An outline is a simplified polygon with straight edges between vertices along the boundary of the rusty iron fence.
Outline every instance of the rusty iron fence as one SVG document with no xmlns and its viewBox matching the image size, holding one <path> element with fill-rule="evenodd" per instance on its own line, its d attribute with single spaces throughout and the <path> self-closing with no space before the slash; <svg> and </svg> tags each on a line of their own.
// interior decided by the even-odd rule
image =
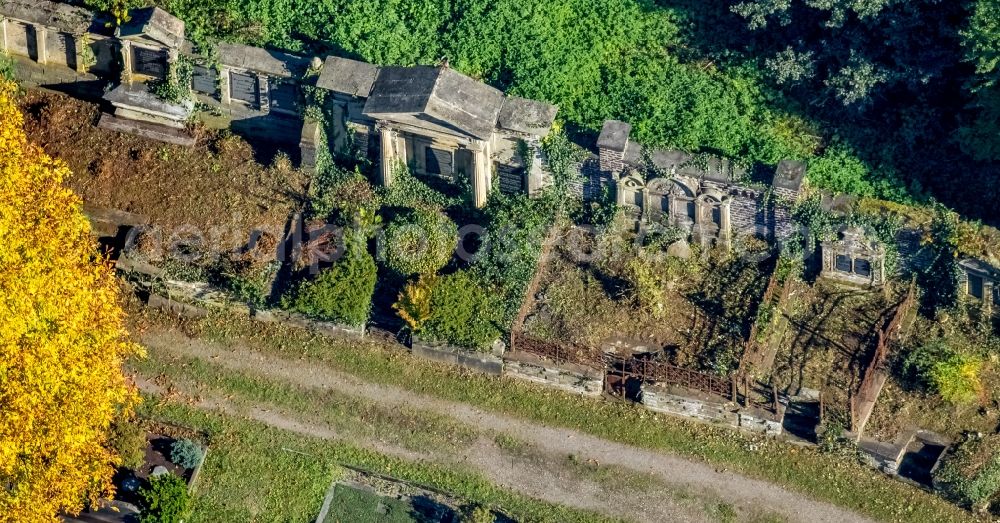
<svg viewBox="0 0 1000 523">
<path fill-rule="evenodd" d="M 735 399 L 735 388 L 733 379 L 710 374 L 687 368 L 675 366 L 668 363 L 648 358 L 623 358 L 612 355 L 606 355 L 605 360 L 607 372 L 617 374 L 625 379 L 632 378 L 649 383 L 660 383 L 688 388 L 727 399 Z"/>
<path fill-rule="evenodd" d="M 511 338 L 517 351 L 529 353 L 549 360 L 557 364 L 569 363 L 581 365 L 597 369 L 603 369 L 605 365 L 600 349 L 569 343 L 562 343 L 539 339 L 523 332 L 511 332 Z"/>
<path fill-rule="evenodd" d="M 851 399 L 851 419 L 852 431 L 860 438 L 862 434 L 876 402 L 883 388 L 888 376 L 887 362 L 889 358 L 889 353 L 896 334 L 902 326 L 904 319 L 916 303 L 916 286 L 914 280 L 911 284 L 906 298 L 897 306 L 891 319 L 885 326 L 878 331 L 876 349 L 871 361 L 865 370 L 864 375 L 856 393 Z"/>
</svg>

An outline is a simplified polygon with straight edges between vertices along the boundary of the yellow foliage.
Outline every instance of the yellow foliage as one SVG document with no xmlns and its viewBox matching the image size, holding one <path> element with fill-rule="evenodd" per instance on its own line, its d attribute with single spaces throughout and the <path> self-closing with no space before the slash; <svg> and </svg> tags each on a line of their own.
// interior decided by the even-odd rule
<svg viewBox="0 0 1000 523">
<path fill-rule="evenodd" d="M 432 290 L 437 282 L 437 275 L 422 275 L 415 281 L 408 282 L 399 295 L 397 301 L 393 306 L 397 313 L 408 325 L 412 332 L 416 333 L 420 331 L 425 322 L 430 318 L 430 303 Z"/>
<path fill-rule="evenodd" d="M 98 257 L 79 198 L 61 184 L 70 173 L 63 163 L 46 156 L 40 148 L 28 142 L 22 127 L 24 121 L 15 103 L 16 85 L 3 80 L 0 84 L 0 299 L 0 423 L 0 521 L 34 522 L 55 521 L 58 512 L 77 513 L 88 503 L 111 491 L 113 464 L 119 459 L 104 447 L 110 423 L 117 413 L 130 411 L 138 397 L 122 372 L 123 359 L 142 350 L 128 341 L 116 284 L 110 267 Z"/>
</svg>

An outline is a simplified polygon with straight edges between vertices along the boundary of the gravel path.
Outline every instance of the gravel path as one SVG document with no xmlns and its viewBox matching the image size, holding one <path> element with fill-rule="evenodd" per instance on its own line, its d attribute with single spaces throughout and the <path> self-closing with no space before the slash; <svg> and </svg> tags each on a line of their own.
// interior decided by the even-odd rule
<svg viewBox="0 0 1000 523">
<path fill-rule="evenodd" d="M 773 484 L 722 470 L 701 462 L 612 442 L 569 429 L 554 428 L 462 404 L 424 396 L 396 387 L 370 383 L 310 361 L 286 359 L 245 349 L 193 339 L 173 330 L 157 328 L 146 332 L 141 339 L 151 352 L 198 358 L 232 370 L 256 372 L 287 383 L 333 390 L 357 396 L 385 406 L 399 406 L 442 414 L 480 429 L 508 435 L 526 443 L 544 455 L 563 460 L 573 454 L 579 461 L 614 466 L 651 475 L 674 490 L 729 503 L 745 511 L 777 513 L 789 521 L 842 523 L 870 521 L 861 516 L 828 503 L 816 501 Z M 610 492 L 591 481 L 554 475 L 543 459 L 515 459 L 491 442 L 481 440 L 477 445 L 453 459 L 468 463 L 495 482 L 539 499 L 641 521 L 702 521 L 707 519 L 703 508 L 667 495 L 649 496 Z M 221 399 L 202 399 L 205 407 L 242 415 L 285 429 L 320 437 L 343 439 L 331 431 L 263 409 L 241 410 Z M 413 459 L 414 452 L 382 446 L 378 451 Z M 370 442 L 356 442 L 372 449 Z M 144 380 L 145 387 L 155 386 Z"/>
</svg>

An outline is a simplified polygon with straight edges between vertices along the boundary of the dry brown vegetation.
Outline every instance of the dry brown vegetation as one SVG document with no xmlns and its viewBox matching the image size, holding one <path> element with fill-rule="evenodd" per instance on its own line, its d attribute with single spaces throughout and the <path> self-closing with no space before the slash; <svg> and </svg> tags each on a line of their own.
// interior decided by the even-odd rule
<svg viewBox="0 0 1000 523">
<path fill-rule="evenodd" d="M 280 156 L 270 168 L 257 163 L 252 149 L 245 141 L 228 133 L 196 129 L 197 143 L 194 147 L 182 147 L 97 128 L 100 112 L 98 106 L 47 91 L 29 90 L 21 98 L 29 139 L 43 147 L 49 154 L 66 162 L 74 173 L 67 183 L 90 205 L 126 211 L 147 217 L 152 224 L 171 230 L 184 226 L 219 236 L 223 248 L 230 248 L 246 242 L 249 233 L 254 227 L 281 233 L 294 210 L 298 208 L 307 183 L 307 177 Z"/>
<path fill-rule="evenodd" d="M 701 254 L 696 248 L 688 260 L 667 255 L 665 246 L 654 244 L 639 247 L 632 232 L 620 229 L 596 235 L 582 229 L 569 228 L 545 267 L 535 305 L 525 322 L 525 333 L 540 339 L 593 349 L 599 349 L 618 344 L 647 347 L 651 351 L 663 351 L 674 364 L 724 372 L 733 369 L 741 354 L 743 341 L 768 276 L 752 257 L 720 252 Z"/>
</svg>

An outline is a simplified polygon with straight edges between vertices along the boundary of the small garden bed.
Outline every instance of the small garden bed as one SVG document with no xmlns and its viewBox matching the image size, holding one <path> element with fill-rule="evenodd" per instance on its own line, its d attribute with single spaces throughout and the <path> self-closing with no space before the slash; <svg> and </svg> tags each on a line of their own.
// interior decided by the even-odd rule
<svg viewBox="0 0 1000 523">
<path fill-rule="evenodd" d="M 197 477 L 207 451 L 204 435 L 189 429 L 142 420 L 120 421 L 114 423 L 111 444 L 122 458 L 122 462 L 114 477 L 116 489 L 115 499 L 131 504 L 143 512 L 160 512 L 166 504 L 176 507 L 183 515 L 188 503 L 188 494 Z M 164 497 L 179 498 L 176 505 L 166 501 Z"/>
</svg>

